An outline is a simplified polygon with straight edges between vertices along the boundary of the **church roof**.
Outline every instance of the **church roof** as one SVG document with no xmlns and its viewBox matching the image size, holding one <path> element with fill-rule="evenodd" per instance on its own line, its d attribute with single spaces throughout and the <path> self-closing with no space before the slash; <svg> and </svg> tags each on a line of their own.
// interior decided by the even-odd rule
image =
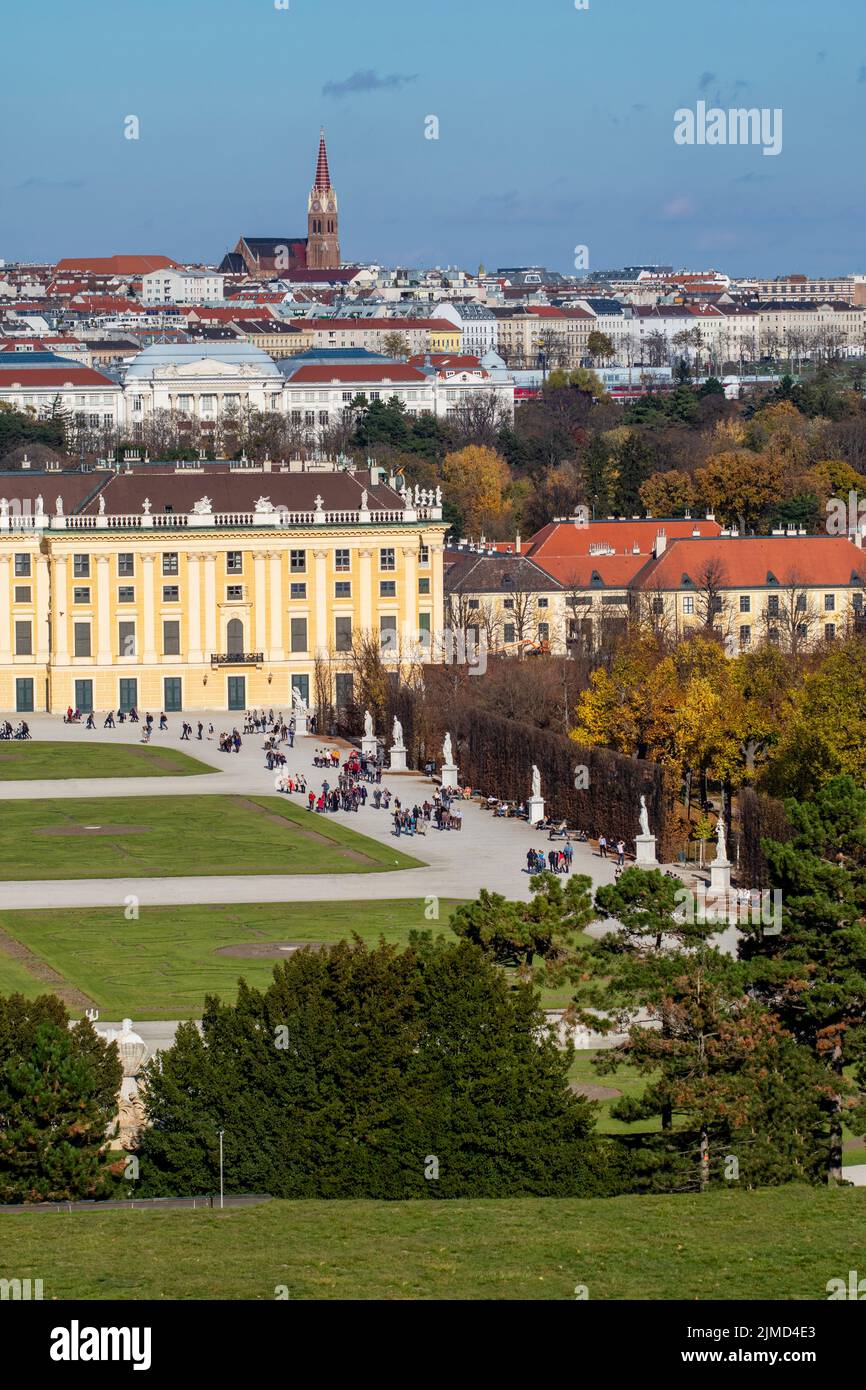
<svg viewBox="0 0 866 1390">
<path fill-rule="evenodd" d="M 321 130 L 320 141 L 315 182 L 314 187 L 320 190 L 329 190 L 331 185 L 324 130 Z"/>
</svg>

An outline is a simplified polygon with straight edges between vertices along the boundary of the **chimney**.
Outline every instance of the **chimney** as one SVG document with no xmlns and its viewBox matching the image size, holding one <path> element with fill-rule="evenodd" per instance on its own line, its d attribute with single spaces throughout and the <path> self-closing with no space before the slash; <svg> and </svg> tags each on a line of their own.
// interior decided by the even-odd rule
<svg viewBox="0 0 866 1390">
<path fill-rule="evenodd" d="M 666 529 L 660 528 L 657 532 L 655 540 L 654 551 L 654 556 L 657 558 L 664 554 L 666 550 L 667 542 Z"/>
<path fill-rule="evenodd" d="M 521 535 L 517 531 L 515 539 L 515 553 L 520 554 L 521 552 Z"/>
</svg>

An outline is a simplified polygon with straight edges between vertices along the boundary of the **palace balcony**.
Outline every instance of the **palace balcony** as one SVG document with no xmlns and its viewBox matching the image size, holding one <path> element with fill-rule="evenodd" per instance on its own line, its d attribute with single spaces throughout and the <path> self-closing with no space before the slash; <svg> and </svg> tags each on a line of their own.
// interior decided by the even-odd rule
<svg viewBox="0 0 866 1390">
<path fill-rule="evenodd" d="M 211 653 L 210 660 L 212 667 L 233 666 L 261 666 L 264 662 L 264 654 L 260 652 L 232 652 L 230 653 Z"/>
</svg>

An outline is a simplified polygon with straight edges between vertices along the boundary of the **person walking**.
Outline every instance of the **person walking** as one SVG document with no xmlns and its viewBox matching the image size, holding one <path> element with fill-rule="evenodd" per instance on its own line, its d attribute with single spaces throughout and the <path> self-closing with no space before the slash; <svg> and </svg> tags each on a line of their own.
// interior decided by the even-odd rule
<svg viewBox="0 0 866 1390">
<path fill-rule="evenodd" d="M 620 839 L 617 843 L 616 849 L 617 855 L 617 863 L 619 868 L 622 869 L 624 865 L 625 849 L 625 845 L 624 841 Z"/>
<path fill-rule="evenodd" d="M 598 844 L 600 857 L 607 858 L 607 839 L 603 833 L 599 838 Z"/>
</svg>

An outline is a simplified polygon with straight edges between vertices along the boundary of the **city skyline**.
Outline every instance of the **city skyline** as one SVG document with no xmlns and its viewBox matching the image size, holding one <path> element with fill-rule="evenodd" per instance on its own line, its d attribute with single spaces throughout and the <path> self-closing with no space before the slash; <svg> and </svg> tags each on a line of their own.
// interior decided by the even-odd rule
<svg viewBox="0 0 866 1390">
<path fill-rule="evenodd" d="M 756 13 L 742 0 L 708 0 L 698 15 L 679 3 L 650 8 L 628 0 L 578 10 L 567 0 L 531 16 L 514 0 L 468 12 L 450 0 L 438 5 L 435 20 L 385 0 L 365 12 L 343 0 L 329 0 L 325 46 L 321 6 L 294 0 L 286 10 L 264 3 L 245 12 L 243 45 L 225 0 L 179 13 L 160 0 L 116 26 L 116 12 L 100 0 L 88 7 L 87 25 L 52 2 L 47 14 L 18 16 L 18 52 L 39 54 L 42 96 L 35 101 L 26 63 L 14 63 L 0 100 L 14 135 L 0 169 L 0 258 L 37 261 L 121 251 L 162 253 L 181 261 L 219 262 L 244 225 L 267 233 L 303 230 L 312 136 L 324 124 L 340 198 L 343 260 L 413 265 L 542 264 L 569 273 L 577 246 L 589 247 L 589 269 L 637 261 L 724 268 L 733 274 L 846 273 L 859 268 L 863 195 L 847 172 L 855 167 L 854 134 L 866 108 L 866 53 L 845 0 L 828 0 L 819 13 L 803 0 L 785 6 L 785 34 L 772 14 Z M 674 113 L 703 101 L 709 106 L 770 109 L 784 112 L 784 144 L 773 160 L 756 147 L 677 146 Z M 125 138 L 130 118 L 137 120 L 137 139 Z"/>
</svg>

